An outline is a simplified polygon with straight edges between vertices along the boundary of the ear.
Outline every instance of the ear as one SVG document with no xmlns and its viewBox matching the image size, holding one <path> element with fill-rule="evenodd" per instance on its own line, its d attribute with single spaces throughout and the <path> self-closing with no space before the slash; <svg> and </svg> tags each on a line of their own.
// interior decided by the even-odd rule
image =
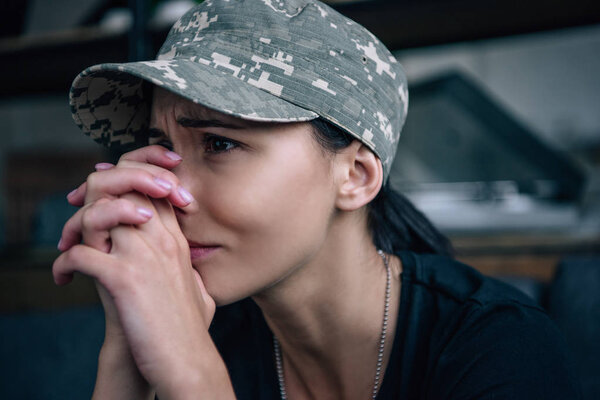
<svg viewBox="0 0 600 400">
<path fill-rule="evenodd" d="M 359 141 L 355 140 L 352 144 L 336 155 L 336 175 L 338 178 L 338 189 L 336 201 L 336 205 L 339 210 L 352 211 L 358 209 L 367 204 L 376 196 L 382 186 L 383 178 L 383 168 L 380 160 L 372 151 Z"/>
</svg>

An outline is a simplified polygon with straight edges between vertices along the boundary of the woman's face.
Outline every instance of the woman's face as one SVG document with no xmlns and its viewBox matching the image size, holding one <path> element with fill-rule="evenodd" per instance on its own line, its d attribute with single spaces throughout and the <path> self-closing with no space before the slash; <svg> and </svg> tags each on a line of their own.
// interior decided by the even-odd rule
<svg viewBox="0 0 600 400">
<path fill-rule="evenodd" d="M 332 159 L 325 155 L 313 137 L 310 123 L 294 123 L 282 124 L 249 122 L 208 109 L 161 89 L 155 89 L 150 128 L 160 130 L 183 160 L 173 171 L 187 190 L 194 196 L 196 202 L 182 210 L 176 210 L 181 230 L 196 249 L 192 248 L 192 264 L 199 272 L 209 292 L 220 306 L 257 293 L 282 279 L 312 259 L 324 241 L 335 209 L 335 190 L 331 171 Z"/>
</svg>

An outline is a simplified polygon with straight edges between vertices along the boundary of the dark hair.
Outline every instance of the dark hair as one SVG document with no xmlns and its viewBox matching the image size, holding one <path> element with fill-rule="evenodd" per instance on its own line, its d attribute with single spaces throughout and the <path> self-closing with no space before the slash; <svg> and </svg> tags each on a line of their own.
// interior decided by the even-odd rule
<svg viewBox="0 0 600 400">
<path fill-rule="evenodd" d="M 407 198 L 393 189 L 386 181 L 382 188 L 373 200 L 368 205 L 368 226 L 375 246 L 388 254 L 396 254 L 404 249 L 420 253 L 432 253 L 453 256 L 454 251 L 450 242 L 444 235 L 437 230 L 424 214 L 417 210 Z M 315 139 L 324 150 L 334 154 L 350 145 L 355 139 L 341 129 L 321 118 L 310 121 L 313 128 Z"/>
</svg>

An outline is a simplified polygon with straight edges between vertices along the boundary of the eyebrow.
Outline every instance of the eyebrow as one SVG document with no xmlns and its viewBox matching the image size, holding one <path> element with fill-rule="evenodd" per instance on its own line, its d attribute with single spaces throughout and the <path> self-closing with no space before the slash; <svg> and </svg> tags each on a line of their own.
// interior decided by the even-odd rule
<svg viewBox="0 0 600 400">
<path fill-rule="evenodd" d="M 176 120 L 181 126 L 185 127 L 198 128 L 215 127 L 231 129 L 243 129 L 243 126 L 237 125 L 214 119 L 207 120 L 184 117 L 181 117 Z"/>
<path fill-rule="evenodd" d="M 166 136 L 164 131 L 160 129 L 156 128 L 148 128 L 147 131 L 150 137 L 155 137 L 153 138 L 160 137 L 164 137 Z"/>
</svg>

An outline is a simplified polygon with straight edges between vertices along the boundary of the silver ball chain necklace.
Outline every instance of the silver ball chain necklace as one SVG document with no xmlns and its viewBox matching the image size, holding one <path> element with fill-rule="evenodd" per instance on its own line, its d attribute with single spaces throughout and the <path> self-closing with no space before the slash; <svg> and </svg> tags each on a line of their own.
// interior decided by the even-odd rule
<svg viewBox="0 0 600 400">
<path fill-rule="evenodd" d="M 377 250 L 378 254 L 382 257 L 387 272 L 386 282 L 385 303 L 384 312 L 381 335 L 379 342 L 379 347 L 373 387 L 371 399 L 375 400 L 379 389 L 383 359 L 385 346 L 389 309 L 391 286 L 391 273 L 387 257 L 382 250 Z M 284 377 L 282 360 L 280 346 L 279 342 L 275 336 L 273 336 L 276 366 L 278 377 L 281 400 L 287 400 Z"/>
</svg>

